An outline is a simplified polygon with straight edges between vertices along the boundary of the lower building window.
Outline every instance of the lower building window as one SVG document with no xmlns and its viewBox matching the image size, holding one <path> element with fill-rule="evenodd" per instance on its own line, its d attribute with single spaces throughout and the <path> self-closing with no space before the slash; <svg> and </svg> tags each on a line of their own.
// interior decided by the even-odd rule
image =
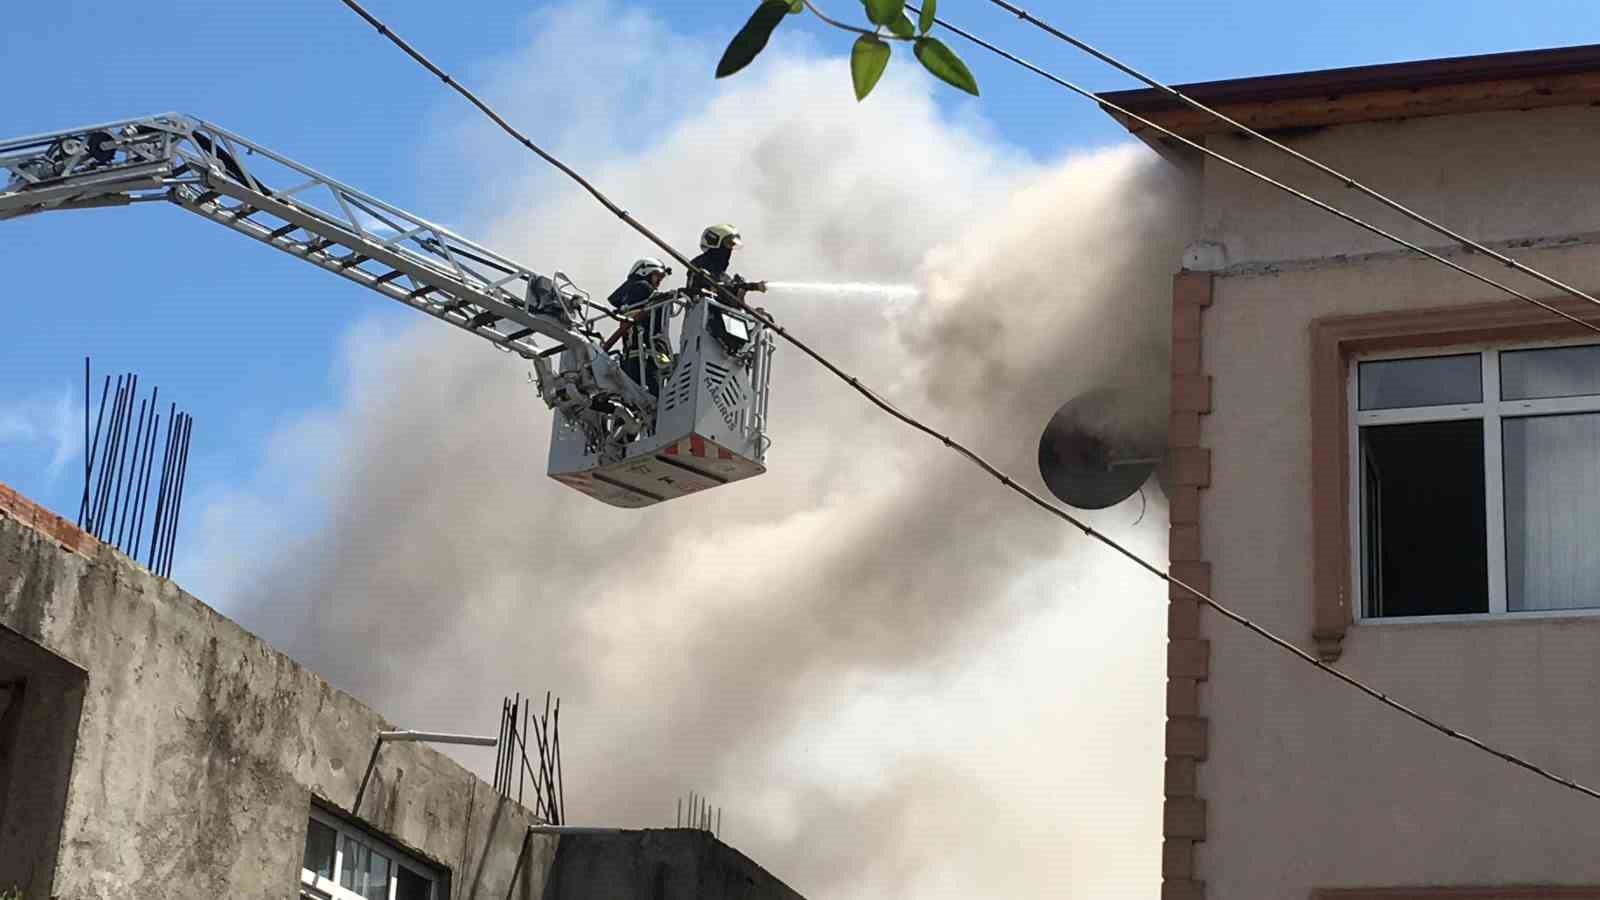
<svg viewBox="0 0 1600 900">
<path fill-rule="evenodd" d="M 308 826 L 301 880 L 301 897 L 317 900 L 445 900 L 444 878 L 437 869 L 361 829 L 314 806 Z"/>
<path fill-rule="evenodd" d="M 1362 616 L 1369 618 L 1543 612 L 1600 608 L 1600 551 L 1594 550 L 1590 523 L 1600 520 L 1600 345 L 1492 349 L 1420 357 L 1362 360 L 1351 385 L 1354 522 Z"/>
</svg>

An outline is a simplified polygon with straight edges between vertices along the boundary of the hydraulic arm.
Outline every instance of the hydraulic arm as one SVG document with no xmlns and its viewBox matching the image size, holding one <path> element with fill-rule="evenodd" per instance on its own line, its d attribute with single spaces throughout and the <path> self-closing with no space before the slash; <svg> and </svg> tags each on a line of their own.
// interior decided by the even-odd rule
<svg viewBox="0 0 1600 900">
<path fill-rule="evenodd" d="M 550 407 L 580 420 L 604 409 L 625 410 L 647 421 L 653 418 L 657 399 L 622 372 L 614 360 L 599 348 L 589 298 L 563 275 L 544 276 L 430 222 L 352 188 L 215 125 L 190 116 L 165 114 L 0 142 L 0 220 L 47 211 L 125 205 L 162 199 L 471 333 L 533 362 L 542 398 Z"/>
</svg>

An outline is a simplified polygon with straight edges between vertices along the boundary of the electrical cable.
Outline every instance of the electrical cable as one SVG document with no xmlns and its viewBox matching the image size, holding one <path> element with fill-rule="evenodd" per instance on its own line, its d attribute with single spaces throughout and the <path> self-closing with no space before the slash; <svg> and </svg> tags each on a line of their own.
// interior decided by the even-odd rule
<svg viewBox="0 0 1600 900">
<path fill-rule="evenodd" d="M 1178 101 L 1284 153 L 1412 220 L 1471 249 L 1577 299 L 1600 305 L 1600 299 L 1494 250 L 1412 209 L 1346 174 L 1280 142 L 1191 97 L 1174 87 L 1159 81 L 1038 18 L 1007 0 L 988 0 L 993 4 L 1015 15 L 1023 21 L 1061 40 Z"/>
<path fill-rule="evenodd" d="M 936 18 L 935 22 L 947 30 L 993 53 L 1085 98 L 1159 132 L 1208 157 L 1387 240 L 1418 253 L 1453 270 L 1552 313 L 1600 335 L 1600 324 L 1586 320 L 1494 279 L 1463 266 L 1434 251 L 1399 236 L 1205 146 L 1054 74 L 992 43 L 941 18 Z M 1600 300 L 1577 291 L 1581 298 L 1600 304 Z M 1481 251 L 1500 257 L 1486 247 Z M 916 11 L 916 7 L 908 3 L 906 8 Z M 1472 244 L 1475 250 L 1482 245 Z"/>
<path fill-rule="evenodd" d="M 1177 587 L 1201 604 L 1297 658 L 1429 728 L 1535 774 L 1554 783 L 1599 800 L 1600 792 L 1433 720 L 1347 674 L 1332 667 L 1185 582 L 1161 570 L 1130 549 L 1022 485 L 970 448 L 902 411 L 775 322 L 768 314 L 752 307 L 722 284 L 713 282 L 715 289 L 735 306 L 752 315 L 888 415 L 944 444 L 1030 503 L 1074 527 L 1170 585 Z M 676 249 L 628 214 L 569 166 L 542 149 L 508 123 L 468 89 L 449 76 L 362 7 L 356 0 L 340 0 L 409 56 L 473 104 L 511 136 L 579 184 L 599 202 L 653 244 L 684 264 L 690 271 L 705 274 Z"/>
</svg>

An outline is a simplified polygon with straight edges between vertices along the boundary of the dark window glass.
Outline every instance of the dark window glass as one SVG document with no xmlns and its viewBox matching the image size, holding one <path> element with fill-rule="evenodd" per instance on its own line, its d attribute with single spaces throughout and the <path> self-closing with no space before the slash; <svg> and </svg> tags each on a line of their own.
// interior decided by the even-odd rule
<svg viewBox="0 0 1600 900">
<path fill-rule="evenodd" d="M 1481 356 L 1477 354 L 1366 362 L 1359 364 L 1359 409 L 1366 410 L 1417 407 L 1482 402 Z"/>
<path fill-rule="evenodd" d="M 1481 420 L 1362 427 L 1362 541 L 1366 613 L 1378 617 L 1481 613 L 1488 612 L 1488 583 L 1483 428 Z"/>
<path fill-rule="evenodd" d="M 1508 400 L 1565 397 L 1600 394 L 1600 345 L 1505 352 L 1500 355 L 1502 398 Z"/>
<path fill-rule="evenodd" d="M 389 893 L 388 889 L 391 861 L 384 855 L 376 851 L 370 851 L 368 861 L 365 886 L 362 892 L 366 900 L 388 900 Z"/>
<path fill-rule="evenodd" d="M 319 821 L 311 820 L 308 826 L 303 868 L 314 872 L 322 878 L 332 879 L 335 854 L 336 832 L 332 829 Z"/>
<path fill-rule="evenodd" d="M 389 861 L 387 857 L 347 835 L 344 841 L 344 853 L 340 882 L 342 886 L 369 900 L 388 900 Z"/>
<path fill-rule="evenodd" d="M 432 882 L 427 878 L 419 875 L 403 865 L 398 865 L 397 872 L 396 900 L 432 900 L 431 890 Z"/>
<path fill-rule="evenodd" d="M 339 881 L 340 885 L 347 889 L 355 889 L 357 869 L 363 864 L 362 856 L 367 848 L 347 836 L 343 840 L 342 852 L 343 856 Z"/>
</svg>

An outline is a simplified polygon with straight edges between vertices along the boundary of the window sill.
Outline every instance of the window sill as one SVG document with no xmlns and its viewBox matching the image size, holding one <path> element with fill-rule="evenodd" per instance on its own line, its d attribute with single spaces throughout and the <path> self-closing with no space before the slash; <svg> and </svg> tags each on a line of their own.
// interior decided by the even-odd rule
<svg viewBox="0 0 1600 900">
<path fill-rule="evenodd" d="M 1357 619 L 1354 623 L 1357 627 L 1374 626 L 1410 626 L 1439 624 L 1456 625 L 1488 625 L 1526 623 L 1546 623 L 1573 620 L 1600 619 L 1600 607 L 1574 609 L 1540 610 L 1518 612 L 1458 614 L 1423 616 L 1380 617 L 1365 617 Z"/>
</svg>

